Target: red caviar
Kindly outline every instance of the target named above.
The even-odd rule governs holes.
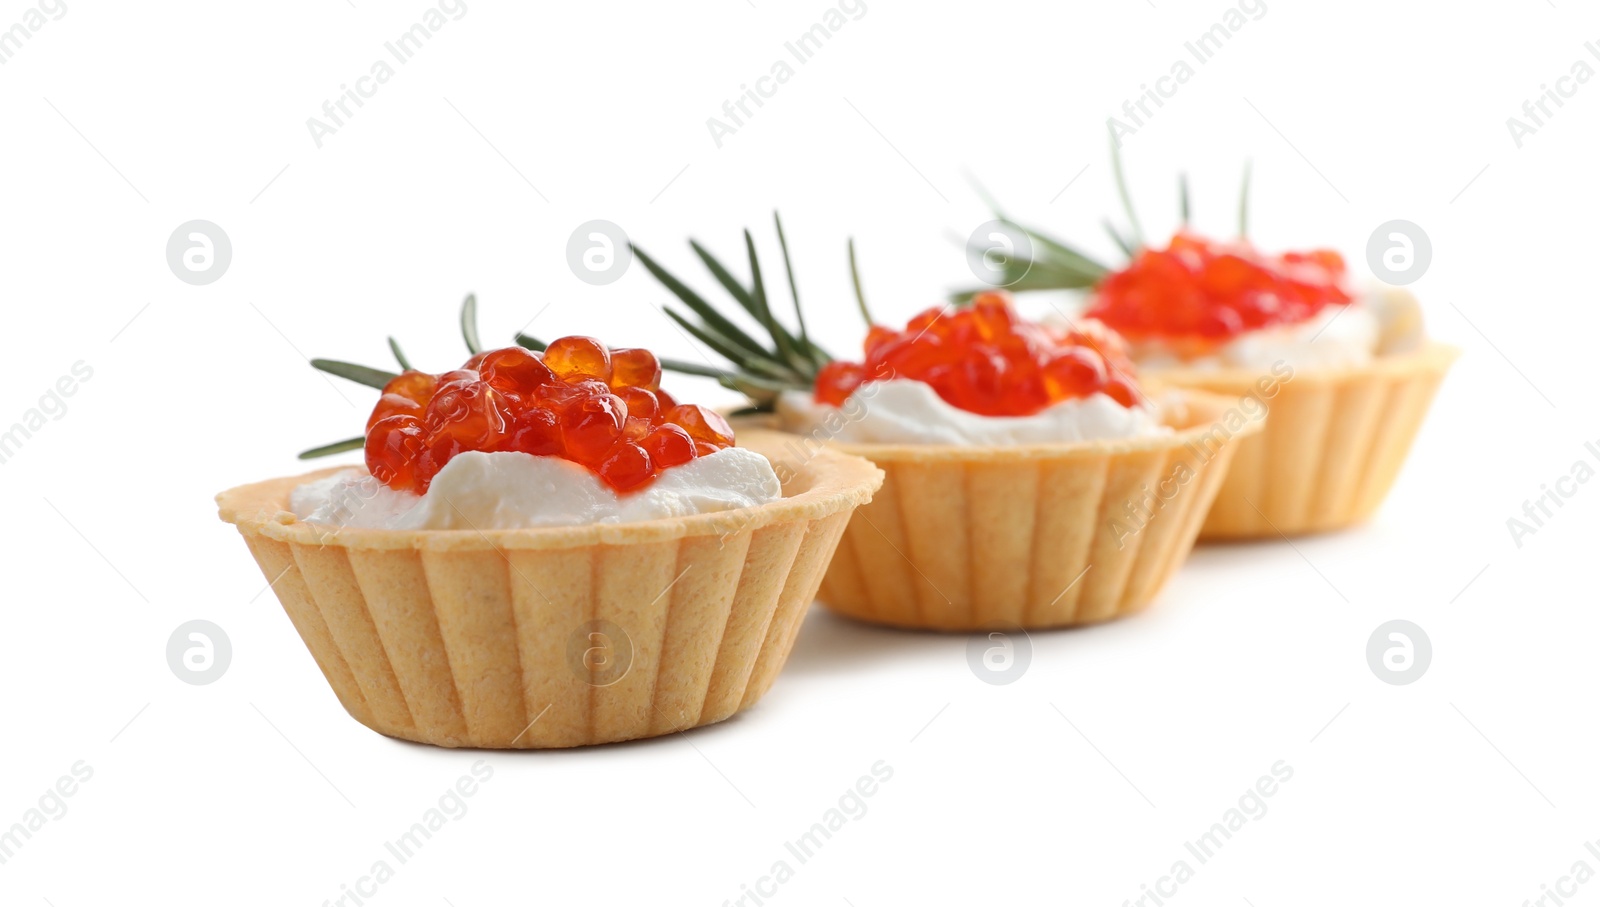
[[[1143,249],[1129,265],[1100,282],[1087,315],[1104,323],[1132,340],[1159,339],[1187,341],[1201,347],[1222,343],[1245,331],[1305,321],[1330,305],[1345,305],[1353,300],[1345,288],[1346,265],[1342,257],[1331,249],[1271,256],[1244,242],[1218,243],[1187,233],[1176,233],[1166,249]]]
[[[733,433],[721,415],[697,405],[679,404],[658,387],[662,371],[656,357],[644,349],[610,349],[592,338],[573,336],[553,341],[544,354],[513,347],[477,353],[460,369],[437,375],[408,370],[390,381],[369,419],[365,448],[368,470],[391,488],[423,494],[449,459],[464,451],[519,451],[538,456],[557,456],[587,467],[616,491],[641,489],[664,470],[733,445]]]
[[[984,415],[1025,417],[1063,400],[1104,393],[1124,406],[1133,406],[1139,398],[1126,348],[1121,339],[1095,322],[1083,322],[1067,330],[1020,318],[1004,293],[980,293],[969,307],[952,312],[933,307],[912,318],[902,331],[873,325],[864,342],[864,362],[831,361],[818,372],[814,395],[818,402],[839,406],[864,382],[898,378],[913,379],[930,385],[941,398],[957,408]]]

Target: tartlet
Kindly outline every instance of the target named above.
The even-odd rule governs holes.
[[[699,319],[667,311],[736,365],[721,380],[752,398],[743,419],[794,434],[788,448],[795,457],[838,451],[868,458],[886,473],[882,490],[852,518],[818,593],[824,606],[849,617],[906,628],[961,631],[1000,627],[1040,628],[1092,623],[1132,613],[1149,604],[1187,555],[1232,457],[1236,440],[1260,430],[1260,424],[1231,399],[1195,391],[1176,391],[1152,400],[1142,395],[1115,337],[1104,333],[1052,332],[1042,325],[1021,322],[1003,295],[992,294],[967,311],[983,323],[952,325],[948,343],[969,343],[979,356],[1017,357],[1002,370],[1004,390],[986,391],[985,380],[945,381],[946,363],[920,360],[939,353],[922,339],[946,314],[937,308],[914,317],[903,332],[871,326],[860,364],[835,359],[814,345],[801,326],[793,333],[772,316],[751,244],[752,286],[743,286],[696,243],[695,249],[730,293],[772,336],[768,346],[745,334],[732,338],[733,322],[636,247],[635,254]],[[822,420],[803,421],[784,396],[798,393],[835,408],[866,386],[903,379],[926,383],[944,403],[978,419],[980,432],[1016,416],[1027,421],[1076,403],[1141,411],[1154,427],[1133,436],[1015,443],[974,438],[948,443],[860,443]],[[887,374],[876,368],[882,362],[899,363]]]
[[[1350,288],[1343,258],[1328,249],[1274,256],[1260,252],[1244,238],[1247,188],[1240,204],[1240,239],[1221,244],[1190,232],[1186,185],[1182,201],[1183,223],[1166,248],[1145,247],[1130,207],[1131,237],[1111,231],[1131,260],[1120,268],[1108,268],[1063,242],[996,212],[1001,222],[1030,240],[1031,253],[1006,260],[1003,280],[1022,290],[1071,289],[1089,293],[1081,317],[1098,320],[1128,337],[1148,385],[1254,397],[1270,409],[1264,431],[1244,442],[1201,530],[1200,539],[1272,538],[1346,528],[1370,518],[1392,487],[1438,388],[1460,350],[1426,339],[1420,306],[1408,290],[1387,286],[1359,293]],[[1339,343],[1322,335],[1331,327],[1360,354],[1327,353]],[[1277,391],[1268,398],[1255,389],[1264,376],[1274,377]],[[1285,337],[1298,348],[1280,357]],[[1362,319],[1370,322],[1365,331],[1349,329]]]
[[[1029,629],[1095,623],[1131,614],[1147,606],[1189,555],[1200,526],[1238,451],[1262,428],[1260,420],[1243,417],[1236,399],[1185,391],[1161,406],[1161,419],[1174,433],[1154,438],[1017,446],[831,444],[835,450],[869,459],[885,472],[883,488],[853,516],[818,592],[826,606],[849,617],[896,626],[956,631],[1009,625]],[[1237,412],[1237,427],[1218,445],[1206,436]]]
[[[435,375],[408,369],[400,374],[319,359],[317,367],[384,389],[363,437],[306,452],[305,457],[364,446],[367,470],[334,469],[240,486],[217,496],[220,517],[236,526],[341,704],[360,723],[389,736],[449,747],[528,748],[567,747],[657,736],[726,719],[763,696],[782,667],[850,515],[881,484],[881,472],[864,460],[833,451],[793,463],[773,432],[745,431],[738,440],[719,414],[675,401],[659,387],[660,363],[645,350],[610,350],[590,338],[564,338],[537,352],[516,347],[479,353],[473,329],[467,335],[474,355],[462,369]]]
[[[1444,377],[1460,351],[1443,343],[1424,341],[1379,347],[1373,360],[1362,364],[1296,369],[1267,402],[1269,414],[1261,433],[1240,443],[1234,462],[1201,528],[1201,539],[1247,539],[1332,531],[1363,523],[1376,512],[1395,482]],[[1150,385],[1199,389],[1225,395],[1248,395],[1260,377],[1260,369],[1157,368],[1145,372]],[[1416,305],[1408,290],[1387,288],[1377,291],[1402,309]]]
[[[853,510],[870,498],[882,475],[869,462],[830,451],[794,464],[785,460],[782,435],[745,432],[740,443],[782,465],[784,498],[757,508],[625,524],[489,531],[349,529],[331,533],[286,511],[291,489],[336,469],[242,486],[217,496],[221,518],[237,527],[339,701],[355,720],[384,735],[448,747],[529,748],[567,747],[651,737],[721,721],[756,702],[769,689],[792,649],[798,629]],[[590,647],[631,654],[625,675],[612,681],[614,656]]]

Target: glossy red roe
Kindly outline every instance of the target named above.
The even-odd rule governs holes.
[[[610,359],[612,370],[609,382],[613,388],[630,387],[653,391],[659,388],[662,372],[659,361],[655,355],[649,351],[641,348],[619,348],[610,351]]]
[[[394,394],[404,397],[420,404],[425,404],[432,396],[438,386],[438,376],[413,370],[407,370],[389,381],[383,389],[385,395]]]
[[[521,347],[510,347],[482,354],[481,373],[483,380],[492,388],[503,393],[529,393],[554,382],[556,378],[553,372],[540,357]]]
[[[558,413],[554,409],[540,406],[529,406],[518,411],[513,418],[510,428],[508,442],[503,449],[520,451],[540,456],[549,455],[561,456],[565,453]]]
[[[612,447],[600,464],[599,471],[613,487],[620,491],[631,490],[654,478],[654,469],[648,453],[639,445],[627,440],[621,440]]]
[[[815,396],[817,400],[838,406],[867,378],[865,368],[862,364],[840,360],[834,360],[824,365],[818,372],[815,382]],[[870,336],[865,348],[870,358],[873,346]],[[873,331],[880,330],[874,326]]]
[[[465,380],[445,384],[428,404],[423,420],[432,437],[450,437],[469,450],[494,450],[506,433],[506,409],[509,402],[482,381]]]
[[[1103,392],[1127,407],[1139,400],[1126,347],[1117,335],[1092,321],[1061,329],[1030,321],[1018,316],[1004,293],[982,293],[965,309],[931,308],[910,319],[902,331],[873,325],[863,344],[863,362],[833,361],[819,371],[813,395],[818,402],[841,406],[864,381],[903,378],[925,382],[949,404],[974,413],[999,416],[1030,415],[1057,402]]]
[[[544,352],[544,360],[554,373],[565,380],[572,380],[580,377],[596,379],[603,382],[609,382],[612,376],[612,364],[609,350],[596,339],[580,336],[558,338],[550,344]]]
[[[422,405],[410,398],[397,393],[391,393],[385,392],[369,417],[366,427],[368,431],[379,421],[392,415],[409,415],[419,418],[423,415],[424,409]]]
[[[694,440],[682,427],[668,423],[655,427],[645,438],[642,445],[657,466],[662,468],[680,465],[694,459],[696,453]]]
[[[409,415],[394,415],[379,420],[366,432],[365,453],[369,471],[383,483],[398,490],[417,490],[416,461],[423,451],[426,443],[426,433],[419,418]]]
[[[625,404],[615,395],[607,393],[579,398],[568,403],[561,416],[561,423],[563,442],[570,458],[587,465],[598,464],[609,449],[621,436],[627,414]]]
[[[692,404],[683,404],[675,406],[665,414],[665,421],[681,426],[695,441],[712,444],[719,448],[731,446],[734,440],[732,429],[721,415],[704,407]]]
[[[1177,341],[1200,348],[1218,345],[1242,333],[1276,325],[1301,323],[1330,306],[1348,304],[1352,299],[1346,288],[1346,263],[1336,251],[1324,250],[1271,256],[1244,242],[1220,243],[1182,232],[1174,236],[1166,249],[1143,249],[1128,266],[1101,281],[1087,315],[1108,325],[1130,339]]]
[[[566,337],[553,342],[543,354],[515,347],[476,353],[463,368],[436,375],[409,370],[390,381],[369,419],[365,451],[369,471],[390,487],[424,494],[433,478],[454,457],[465,451],[518,451],[538,456],[557,456],[586,466],[617,492],[643,488],[662,472],[733,444],[733,432],[721,416],[700,406],[680,405],[659,386],[661,371],[658,359],[647,350],[632,348],[611,350],[589,337]]]
[[[632,417],[647,420],[653,420],[662,412],[659,400],[655,393],[644,387],[616,387],[614,393],[624,402],[628,415]]]

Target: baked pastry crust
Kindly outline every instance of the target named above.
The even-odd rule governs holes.
[[[436,745],[502,748],[566,747],[657,736],[725,719],[761,698],[781,670],[850,514],[877,490],[883,474],[866,461],[829,450],[796,462],[784,462],[786,436],[751,430],[739,443],[771,458],[784,478],[784,499],[756,508],[634,523],[491,531],[336,529],[302,521],[286,510],[290,490],[331,470],[240,486],[217,496],[221,519],[236,525],[340,702],[355,719],[382,734]]]
[[[1365,521],[1378,509],[1396,479],[1439,386],[1460,350],[1440,343],[1424,342],[1417,349],[1381,354],[1363,366],[1297,370],[1268,402],[1270,413],[1264,432],[1239,444],[1232,467],[1202,527],[1200,539],[1273,538],[1340,529]],[[1209,370],[1151,370],[1144,374],[1146,386],[1191,388],[1225,395],[1248,395],[1262,375],[1254,369]]]
[[[1100,622],[1146,607],[1187,555],[1239,442],[1261,430],[1261,420],[1242,413],[1240,399],[1182,390],[1158,399],[1164,423],[1176,429],[1171,435],[1065,444],[1006,446],[829,444],[839,450],[871,460],[886,473],[882,490],[853,516],[818,594],[830,609],[857,619],[903,627],[957,631],[1002,627],[1041,628]],[[1217,432],[1225,421],[1237,427]]]

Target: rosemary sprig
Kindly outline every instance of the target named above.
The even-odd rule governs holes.
[[[774,317],[769,305],[756,248],[750,230],[744,229],[744,236],[752,284],[751,292],[752,312],[767,330],[781,356],[802,372],[815,364],[807,354],[803,357],[797,341]]]
[[[1107,126],[1111,144],[1113,172],[1116,186],[1125,212],[1128,216],[1136,247],[1143,247],[1145,243],[1144,233],[1131,199],[1125,179],[1120,151],[1120,143],[1109,121]]]
[[[1121,235],[1108,217],[1102,221],[1103,227],[1112,240],[1127,257],[1131,258],[1135,255],[1135,250],[1132,242]]]
[[[337,360],[317,358],[309,361],[313,367],[330,374],[370,387],[381,389],[390,381],[397,377],[397,373]]]
[[[666,314],[688,333],[718,354],[748,372],[778,379],[799,380],[789,367],[764,351],[755,353],[739,349],[729,340],[708,326],[698,324],[674,310],[665,308]]]
[[[799,340],[794,337],[773,317],[768,304],[752,238],[746,229],[745,236],[752,273],[752,287],[746,288],[715,257],[696,241],[690,239],[690,246],[718,282],[740,305],[744,310],[766,329],[776,345],[780,357],[788,366],[805,369],[816,365],[809,352],[802,354]],[[679,296],[707,322],[710,332],[720,340],[740,346],[748,353],[763,354],[765,350],[761,343],[745,333],[719,313],[702,298],[690,291],[696,302],[690,303],[686,297]],[[727,358],[734,359],[715,344],[700,335],[695,327],[686,326],[687,330]],[[646,266],[654,275],[661,266],[650,259]],[[681,325],[685,319],[669,311]],[[711,310],[711,316],[706,316],[705,309]]]
[[[412,366],[394,337],[391,336],[387,338],[392,353],[403,370],[410,370]]]
[[[318,358],[309,361],[315,369],[373,388],[381,389],[399,375],[390,371],[337,360]],[[470,293],[462,304],[459,319],[463,338],[471,354],[475,355],[481,351],[477,323],[476,298]],[[357,437],[324,445],[303,451],[298,455],[298,459],[313,459],[363,448],[365,437]],[[410,370],[412,366],[396,340],[391,336],[387,340],[391,351],[403,369]]]
[[[298,454],[298,459],[305,460],[313,459],[345,452],[362,449],[365,444],[365,436],[348,439],[306,450]]]
[[[1249,193],[1252,170],[1252,162],[1246,161],[1243,171],[1238,212],[1239,230],[1239,235],[1242,240],[1248,236],[1248,213]]]
[[[820,365],[826,362],[826,357],[810,341],[804,317],[804,312],[799,300],[796,280],[786,239],[778,213],[774,210],[774,223],[784,261],[786,274],[799,333],[798,337],[800,344],[815,365]]]
[[[470,353],[474,355],[482,351],[482,345],[479,340],[477,324],[477,307],[475,295],[469,293],[463,303],[460,314],[460,322],[463,339]]]
[[[765,353],[765,348],[746,333],[693,290],[669,273],[650,256],[637,246],[632,246],[634,253],[650,273],[702,319],[705,325],[728,343],[760,356]],[[725,273],[729,284],[740,289],[735,298],[748,293],[716,259],[708,253],[703,253],[705,259],[709,259],[708,267],[720,283]],[[692,239],[691,245],[698,253],[702,252]],[[711,267],[710,262],[716,262],[716,267]]]
[[[774,211],[774,220],[799,329],[791,331],[772,311],[756,246],[749,230],[743,231],[750,283],[743,282],[697,240],[689,240],[690,248],[738,308],[765,332],[766,340],[758,339],[636,245],[631,248],[648,272],[688,309],[687,313],[666,305],[662,309],[683,330],[734,366],[726,370],[663,358],[663,369],[716,378],[719,383],[746,395],[762,410],[770,410],[783,390],[810,388],[814,383],[818,369],[833,358],[809,338],[801,310],[793,267],[779,216]]]
[[[871,315],[864,297],[853,237],[847,239],[847,247],[850,271],[854,295],[860,312],[864,321],[870,327],[876,323]]]
[[[1050,265],[1082,280],[1084,286],[1091,286],[1110,272],[1110,268],[1061,241],[1039,230],[1019,224],[1013,221],[1014,225],[1025,231],[1032,241],[1045,247]]]
[[[999,221],[1023,231],[1034,243],[1031,254],[1022,258],[1009,258],[1004,262],[1002,287],[1017,292],[1036,290],[1091,289],[1111,273],[1110,269],[1064,243],[1038,230],[1019,223],[1005,215],[982,187],[977,186],[978,194],[990,207]],[[1113,133],[1111,152],[1116,188],[1131,229],[1131,235],[1125,234],[1109,220],[1101,222],[1105,232],[1130,260],[1145,247],[1145,238],[1126,183],[1118,144]],[[1239,237],[1247,239],[1249,203],[1252,168],[1248,160],[1244,167],[1238,205]],[[1187,230],[1193,218],[1188,174],[1180,173],[1178,178],[1179,212],[1182,228]],[[952,302],[966,303],[979,291],[968,290],[951,295]]]
[[[1011,218],[998,209],[994,209],[995,219],[1027,235],[1033,245],[1030,255],[1025,257],[1006,257],[998,286],[1016,292],[1049,289],[1083,289],[1095,286],[1111,269],[1062,241]],[[965,304],[980,292],[988,291],[991,287],[964,290],[951,295],[952,303]],[[1120,247],[1126,249],[1128,244],[1111,230]]]

